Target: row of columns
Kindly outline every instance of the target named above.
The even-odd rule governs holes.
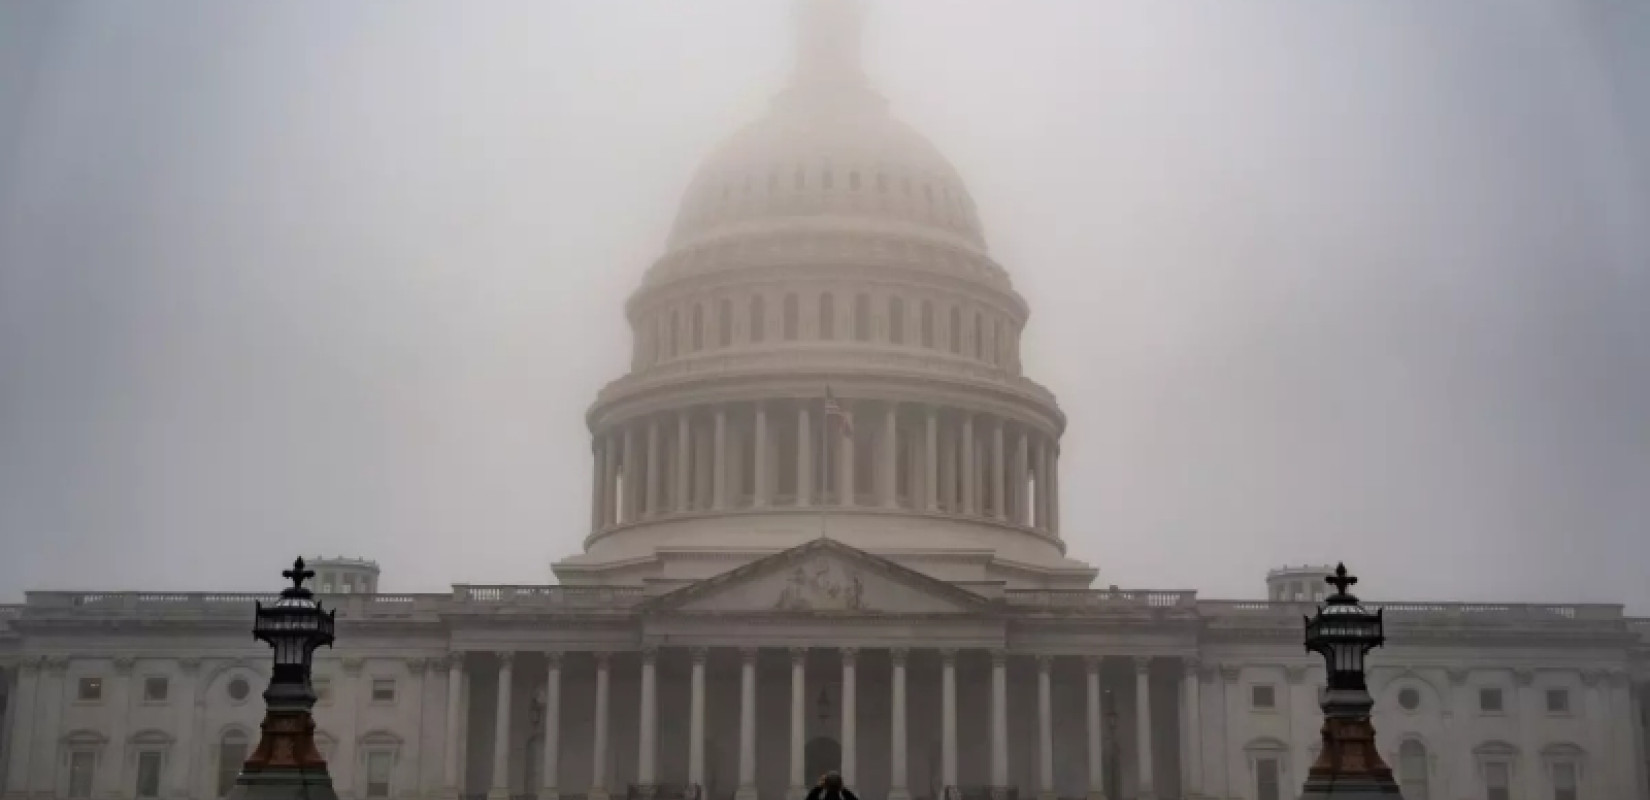
[[[1031,424],[965,411],[889,401],[841,401],[854,419],[851,425],[823,418],[823,400],[765,401],[685,410],[631,420],[597,436],[593,445],[592,532],[665,514],[744,507],[837,505],[875,507],[980,516],[1058,534],[1058,438]],[[868,490],[862,490],[861,461],[870,470]],[[855,449],[870,446],[869,458],[862,458]]]
[[[736,800],[756,800],[757,686],[757,648],[741,648],[738,777]],[[657,782],[657,648],[641,650],[637,783],[644,797],[651,796]],[[890,686],[891,736],[889,800],[909,800],[906,699],[907,648],[889,649],[892,668]],[[1009,782],[1007,651],[991,650],[990,778],[994,797],[1006,797]],[[800,800],[809,785],[804,770],[807,647],[789,649],[791,669],[788,799]],[[546,652],[547,666],[540,798],[558,797],[562,652]],[[514,652],[500,652],[490,799],[506,800],[510,797],[508,749],[512,700]],[[593,784],[586,795],[591,800],[608,800],[612,787],[606,786],[611,653],[596,652],[592,763]],[[1038,797],[1048,800],[1055,798],[1051,669],[1055,656],[1037,655]],[[1137,799],[1153,799],[1153,741],[1149,657],[1134,657],[1138,776]],[[941,649],[941,773],[944,786],[957,786],[957,649]],[[1092,799],[1104,796],[1103,735],[1101,720],[1100,656],[1085,656],[1088,789]],[[692,647],[691,654],[688,783],[702,787],[705,775],[705,672],[708,648]],[[855,782],[857,762],[857,648],[841,648],[841,776],[851,786]],[[1186,659],[1181,722],[1192,735],[1200,730],[1197,663]],[[463,659],[455,658],[449,671],[448,731],[461,730],[465,684]],[[456,794],[462,786],[460,736],[447,736],[444,771],[448,792]],[[1198,794],[1202,748],[1189,746],[1183,762],[1186,794]]]

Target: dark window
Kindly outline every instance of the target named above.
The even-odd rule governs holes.
[[[1275,687],[1268,685],[1253,685],[1251,689],[1252,706],[1257,709],[1274,709],[1276,705],[1276,696]]]
[[[963,335],[960,309],[956,307],[952,307],[950,313],[950,351],[954,354],[961,354],[961,346]]]
[[[100,677],[84,677],[79,679],[78,683],[77,698],[81,701],[91,702],[102,700],[103,683]]]
[[[75,751],[70,754],[68,797],[76,799],[91,798],[92,784],[95,768],[95,753],[88,751]]]
[[[143,751],[138,754],[137,773],[135,792],[137,798],[154,798],[159,797],[162,757],[161,753],[157,751]]]
[[[985,325],[984,326],[983,315],[977,312],[975,317],[974,336],[974,356],[977,360],[983,358],[983,353]]]
[[[1481,711],[1495,713],[1503,712],[1503,697],[1502,690],[1498,688],[1482,688],[1479,693]]]
[[[143,698],[146,702],[164,702],[168,699],[169,691],[169,680],[165,677],[148,677],[144,679]]]
[[[1570,695],[1566,689],[1547,689],[1546,694],[1546,700],[1547,712],[1555,714],[1564,714],[1570,712]]]
[[[725,298],[719,301],[718,341],[719,347],[727,347],[731,345],[733,332],[733,314],[731,300]]]
[[[669,347],[669,355],[674,358],[678,353],[678,340],[680,324],[679,310],[672,309],[670,319],[670,330],[668,339]]]
[[[871,337],[871,310],[870,298],[868,294],[860,293],[855,296],[854,315],[854,338],[858,341],[869,341]]]
[[[704,347],[704,329],[705,325],[703,305],[695,305],[693,311],[691,337],[691,352],[698,352]]]
[[[231,700],[237,702],[244,701],[250,694],[250,685],[245,679],[236,677],[226,685],[226,693]]]
[[[1559,762],[1552,765],[1552,775],[1554,792],[1553,796],[1554,800],[1577,800],[1577,783],[1576,764],[1569,762]]]
[[[393,753],[386,751],[374,751],[367,754],[367,784],[366,797],[371,798],[390,798],[390,779]]]
[[[933,307],[931,301],[923,300],[921,307],[920,317],[921,337],[921,346],[929,348],[934,347],[934,322]]]
[[[1421,743],[1413,739],[1406,739],[1400,746],[1398,756],[1398,777],[1403,797],[1407,800],[1428,800],[1428,778],[1429,768],[1427,752]]]
[[[797,294],[789,293],[784,296],[782,312],[783,316],[783,338],[788,341],[795,341],[798,337],[799,304]]]
[[[1406,687],[1400,690],[1397,697],[1398,704],[1402,709],[1412,711],[1417,709],[1420,704],[1420,695],[1418,689]]]
[[[835,319],[834,296],[829,293],[825,293],[820,296],[819,303],[819,334],[821,339],[826,340],[834,339],[835,333]]]
[[[225,797],[233,787],[238,775],[248,756],[248,741],[244,735],[238,732],[230,732],[221,740],[218,754],[217,797]]]
[[[904,327],[905,323],[904,303],[902,297],[890,297],[889,304],[888,320],[889,330],[889,341],[896,345],[904,343],[905,335]]]
[[[758,294],[752,297],[750,308],[750,341],[758,343],[764,341],[766,324],[765,299],[763,295]]]
[[[1485,800],[1510,800],[1510,770],[1508,764],[1503,762],[1484,763],[1484,770]]]
[[[394,702],[396,697],[396,682],[392,679],[374,679],[371,684],[371,701],[377,703],[385,703]]]
[[[1257,800],[1281,800],[1281,786],[1279,761],[1275,758],[1261,758],[1256,760],[1256,794]]]

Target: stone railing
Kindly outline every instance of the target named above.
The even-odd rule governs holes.
[[[152,613],[209,616],[250,614],[255,602],[270,603],[280,596],[275,593],[187,592],[65,592],[45,591],[26,593],[26,613],[56,614],[86,612],[105,614],[148,614]],[[442,594],[326,594],[319,597],[325,606],[337,610],[341,618],[393,617],[440,611],[449,601],[449,596]]]
[[[451,601],[461,605],[498,606],[533,608],[572,608],[581,609],[626,608],[636,605],[648,596],[643,587],[568,586],[552,585],[482,585],[454,584]]]
[[[1012,607],[1057,611],[1093,610],[1098,611],[1150,608],[1177,609],[1192,609],[1197,607],[1195,591],[1105,590],[1006,590],[1003,595],[1007,603]]]
[[[1365,601],[1366,608],[1383,609],[1391,617],[1412,617],[1458,618],[1485,621],[1533,622],[1618,620],[1624,617],[1622,604],[1537,604],[1521,603],[1499,604],[1455,602],[1395,602]],[[1207,617],[1297,617],[1311,614],[1318,608],[1314,602],[1305,601],[1200,600],[1196,604],[1201,615]]]

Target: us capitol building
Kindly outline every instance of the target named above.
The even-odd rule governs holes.
[[[1020,340],[1030,310],[988,248],[964,180],[923,136],[895,119],[860,69],[857,11],[843,1],[802,1],[797,69],[768,112],[712,153],[688,188],[666,248],[625,308],[635,336],[630,372],[604,387],[587,415],[592,438],[591,514],[583,551],[554,564],[554,585],[459,585],[435,594],[382,594],[375,563],[341,558],[312,562],[339,615],[339,647],[317,662],[319,738],[342,798],[677,798],[700,786],[705,800],[796,800],[822,770],[837,768],[864,798],[1049,798],[1293,798],[1317,749],[1322,668],[1301,646],[1302,617],[1323,593],[1324,566],[1280,568],[1267,576],[1265,600],[1206,600],[1191,592],[1094,589],[1097,569],[1066,554],[1059,444],[1065,421],[1052,393],[1021,373]],[[1650,620],[1626,618],[1622,606],[1383,602],[1392,643],[1373,657],[1379,743],[1410,800],[1629,800],[1646,797],[1646,721],[1650,716]],[[219,798],[257,739],[268,657],[248,635],[253,594],[38,591],[0,610],[3,798]]]

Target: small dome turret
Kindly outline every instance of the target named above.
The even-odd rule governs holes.
[[[1334,573],[1334,567],[1323,565],[1286,566],[1270,570],[1267,575],[1267,599],[1276,602],[1320,602],[1328,595],[1325,579]]]
[[[362,558],[318,556],[307,560],[308,567],[315,572],[314,590],[321,594],[374,594],[378,592],[380,569],[376,562]]]

